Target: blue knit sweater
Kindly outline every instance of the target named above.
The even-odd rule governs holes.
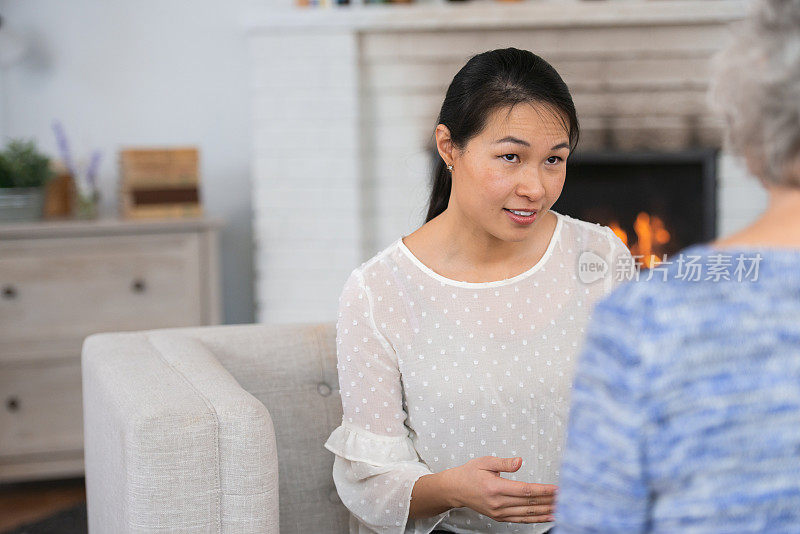
[[[622,284],[595,305],[574,377],[565,450],[561,465],[554,534],[589,533],[800,533],[800,250],[770,248],[713,249],[704,244],[691,246],[677,255],[702,268],[699,274],[678,261],[650,274],[643,270],[639,279]]]

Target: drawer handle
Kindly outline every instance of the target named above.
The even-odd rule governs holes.
[[[8,411],[13,412],[19,411],[19,401],[18,397],[14,396],[7,398],[6,405]]]
[[[145,281],[141,279],[136,279],[132,284],[132,290],[137,293],[141,293],[145,291],[146,287]]]
[[[15,299],[17,295],[17,291],[15,287],[12,285],[7,285],[3,287],[2,292],[3,298],[11,300],[11,299]]]

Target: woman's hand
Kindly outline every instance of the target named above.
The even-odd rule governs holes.
[[[524,523],[550,522],[554,520],[555,502],[557,485],[531,483],[509,480],[500,476],[499,472],[513,472],[520,468],[522,463],[522,458],[503,458],[492,456],[484,456],[473,459],[461,466],[447,470],[452,492],[454,508],[466,506],[496,521]]]

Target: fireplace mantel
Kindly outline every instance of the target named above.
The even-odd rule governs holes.
[[[589,1],[569,0],[549,1],[527,0],[511,3],[489,0],[480,0],[467,3],[392,4],[340,5],[327,8],[295,8],[280,10],[255,8],[246,13],[244,24],[250,31],[347,30],[362,32],[387,30],[394,31],[471,30],[506,28],[546,28],[571,27],[697,24],[724,23],[741,18],[746,11],[747,2],[742,0],[720,0],[711,2],[696,0],[647,0]]]

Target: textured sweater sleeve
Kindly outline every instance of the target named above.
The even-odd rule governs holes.
[[[449,511],[430,518],[408,519],[411,494],[417,478],[433,472],[419,458],[405,424],[407,416],[403,406],[403,392],[395,350],[378,330],[373,316],[372,297],[359,269],[355,269],[346,282],[339,300],[336,341],[338,374],[343,410],[342,422],[331,434],[324,446],[334,454],[333,479],[341,500],[358,522],[358,532],[382,532],[396,534],[427,534],[449,515]]]
[[[597,303],[575,373],[564,455],[562,460],[559,493],[556,509],[556,534],[616,532],[634,533],[647,531],[649,504],[645,448],[648,419],[647,400],[643,383],[642,352],[647,334],[644,327],[645,310],[639,310],[628,304],[633,284],[628,284]]]

